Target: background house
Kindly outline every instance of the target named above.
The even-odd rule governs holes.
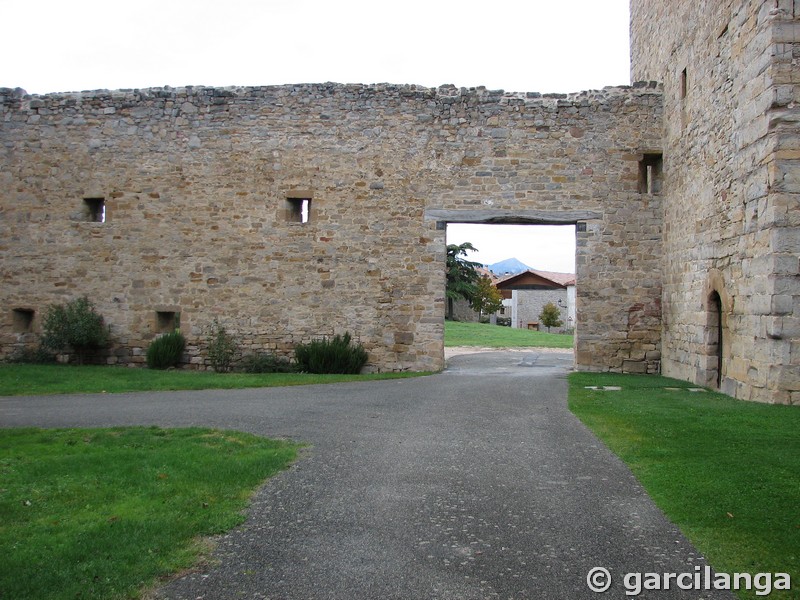
[[[573,329],[575,322],[575,305],[576,291],[574,274],[556,273],[530,269],[520,273],[509,276],[496,283],[503,295],[506,316],[511,316],[511,328],[530,328],[547,330],[544,326],[539,325],[539,317],[545,304],[551,302],[559,308],[564,325],[560,328],[552,328],[550,332],[563,332]]]

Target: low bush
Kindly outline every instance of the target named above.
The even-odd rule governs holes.
[[[148,367],[154,369],[165,369],[177,366],[182,357],[185,346],[185,337],[178,331],[167,333],[154,340],[148,348],[146,358]]]
[[[13,352],[7,360],[7,362],[15,364],[49,364],[57,362],[55,354],[41,345],[36,347],[23,347]]]
[[[257,353],[244,356],[241,362],[242,370],[246,373],[288,373],[295,372],[296,368],[288,359],[275,356],[268,353]]]
[[[344,336],[336,335],[331,339],[325,338],[313,341],[308,344],[301,344],[295,348],[295,355],[298,367],[303,372],[319,374],[358,374],[369,359],[367,353],[361,344],[351,344],[351,337],[348,332]]]
[[[63,305],[51,305],[45,314],[42,327],[43,333],[41,341],[43,348],[57,352],[65,350],[74,351],[81,365],[89,353],[97,349],[107,347],[109,340],[109,332],[102,316],[97,313],[93,304],[87,297],[81,297]]]
[[[208,355],[212,368],[217,372],[225,372],[230,371],[237,348],[235,340],[219,322],[215,317],[208,338]]]

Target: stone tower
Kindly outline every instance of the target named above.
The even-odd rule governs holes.
[[[633,80],[652,79],[664,83],[663,160],[655,161],[661,177],[664,224],[662,373],[716,388],[739,398],[782,403],[800,403],[800,176],[800,1],[783,0],[631,0],[631,70]]]

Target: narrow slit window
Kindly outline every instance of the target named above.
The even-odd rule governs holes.
[[[292,222],[305,224],[309,221],[311,198],[287,198],[287,221]]]
[[[13,331],[16,333],[30,333],[32,330],[34,315],[35,314],[34,310],[28,309],[19,308],[13,309],[12,320]]]
[[[646,194],[656,195],[661,193],[662,183],[663,158],[661,153],[645,153],[639,163],[639,193]]]
[[[686,98],[688,89],[687,86],[688,85],[687,78],[687,70],[688,69],[684,68],[681,73],[680,78],[680,99],[682,100]]]
[[[172,311],[156,311],[156,333],[171,333],[180,328],[180,313]]]
[[[104,223],[106,219],[106,213],[105,198],[84,198],[84,204],[87,215],[87,220],[93,222]]]

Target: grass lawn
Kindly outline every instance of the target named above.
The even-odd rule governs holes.
[[[109,429],[0,429],[0,551],[3,567],[0,571],[0,598],[31,600],[90,598],[134,598],[160,578],[192,565],[208,547],[201,537],[221,533],[244,521],[243,512],[253,491],[267,478],[285,467],[296,457],[298,445],[236,432],[202,429],[117,428]]]
[[[575,373],[570,376],[569,406],[571,410],[626,462],[657,504],[697,547],[719,573],[790,573],[794,592],[773,591],[771,598],[800,598],[800,407],[769,405],[740,401],[713,392],[690,392],[688,383],[652,376]],[[622,391],[587,390],[587,386],[622,386]],[[759,598],[753,590],[742,598]]]
[[[386,379],[419,376],[427,373],[380,373],[357,375],[269,374],[221,373],[206,371],[170,370],[163,371],[139,368],[103,366],[0,364],[0,396],[23,395],[39,395],[69,393],[112,393],[138,391],[223,389],[301,385]]]
[[[489,324],[445,321],[445,347],[464,346],[472,346],[492,348],[538,347],[573,348],[573,336],[566,334],[553,334],[523,329],[517,329]]]

